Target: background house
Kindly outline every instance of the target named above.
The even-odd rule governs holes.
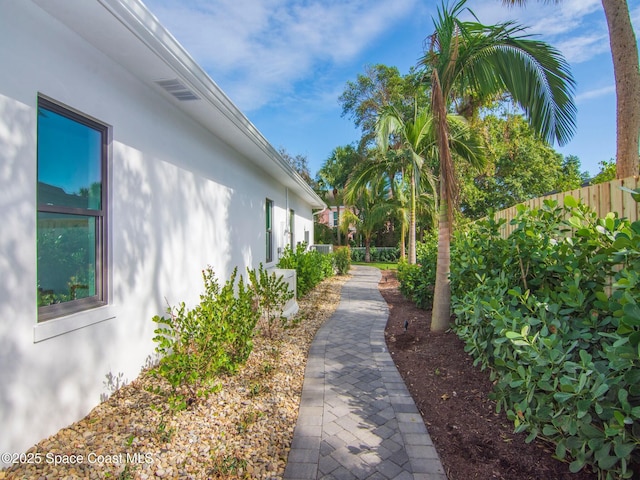
[[[338,214],[338,207],[334,206],[330,206],[316,215],[316,220],[318,224],[326,225],[328,227],[335,230],[339,227],[339,221],[342,222],[342,216],[347,209],[350,209],[354,208],[343,205],[339,207],[340,212]],[[352,225],[350,225],[348,234],[347,234],[345,239],[345,234],[341,231],[341,243],[344,244],[354,240],[356,232],[356,228]]]
[[[138,0],[10,0],[0,3],[0,208],[2,215],[0,246],[0,393],[0,452],[18,452],[87,414],[105,392],[106,374],[133,380],[154,353],[152,316],[163,313],[168,304],[196,303],[202,290],[201,269],[211,264],[219,279],[226,280],[235,266],[243,274],[247,267],[275,266],[279,251],[289,244],[304,241],[313,244],[313,210],[326,207],[323,202]]]

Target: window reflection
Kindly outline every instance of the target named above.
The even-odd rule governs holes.
[[[41,204],[93,209],[101,209],[101,163],[102,133],[99,131],[49,110],[39,108],[38,127],[38,202]]]
[[[84,298],[95,295],[96,289],[96,255],[95,218],[85,216],[38,212],[38,306],[42,306]]]

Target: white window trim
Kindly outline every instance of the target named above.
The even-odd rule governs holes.
[[[34,325],[34,343],[36,343],[96,324],[116,318],[115,309],[112,305],[107,305],[89,310],[75,313],[62,317],[51,319]]]

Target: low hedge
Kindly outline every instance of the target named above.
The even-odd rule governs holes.
[[[555,457],[570,462],[570,470],[575,473],[588,464],[605,479],[630,478],[639,472],[640,460],[640,222],[630,223],[611,214],[601,220],[587,207],[568,196],[563,207],[547,201],[542,208],[530,210],[521,206],[513,223],[517,229],[505,240],[498,235],[502,223],[493,218],[477,223],[474,229],[456,237],[451,270],[452,298],[456,319],[454,328],[477,364],[490,369],[495,385],[493,396],[499,410],[504,409],[518,432],[528,432],[527,442],[539,436],[555,444]]]

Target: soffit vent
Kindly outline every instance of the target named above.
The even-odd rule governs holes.
[[[177,79],[171,79],[169,80],[161,80],[154,82],[157,84],[170,94],[180,101],[199,100],[199,97],[194,93],[179,80]]]

